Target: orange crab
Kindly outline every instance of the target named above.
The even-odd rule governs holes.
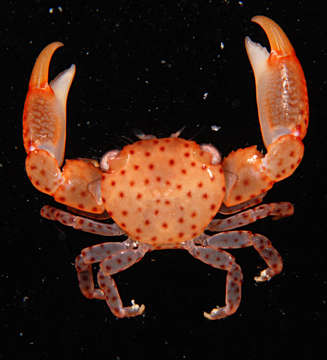
[[[114,315],[121,318],[141,315],[145,308],[134,303],[129,307],[124,307],[112,276],[136,263],[149,251],[163,249],[185,249],[196,258],[216,268],[227,271],[226,290],[226,305],[203,314],[209,319],[221,319],[237,311],[241,297],[242,272],[235,260],[225,249],[254,246],[268,266],[255,280],[267,281],[282,271],[282,258],[266,237],[246,231],[231,230],[271,215],[276,219],[293,214],[293,206],[287,202],[261,205],[223,219],[213,219],[217,213],[232,214],[260,203],[266,193],[275,183],[291,175],[299,164],[303,156],[304,147],[302,142],[308,126],[308,101],[305,78],[301,66],[287,37],[279,26],[269,18],[257,15],[252,20],[260,25],[268,36],[271,48],[270,53],[260,45],[246,38],[245,45],[255,76],[258,108],[261,131],[267,151],[264,156],[254,146],[234,151],[222,160],[218,151],[211,145],[202,145],[180,138],[175,134],[168,138],[144,137],[120,151],[116,150],[106,153],[100,162],[88,159],[67,160],[62,168],[65,145],[66,100],[75,72],[74,64],[48,84],[48,69],[53,52],[63,44],[57,42],[51,43],[41,52],[34,65],[24,109],[23,126],[24,145],[27,153],[26,171],[33,185],[39,190],[54,197],[56,201],[93,217],[98,214],[114,220],[115,224],[107,224],[44,205],[41,211],[41,216],[81,230],[107,236],[127,235],[127,240],[120,242],[108,242],[85,248],[76,259],[76,267],[81,291],[86,297],[105,300]],[[93,284],[92,266],[99,262],[98,287]]]

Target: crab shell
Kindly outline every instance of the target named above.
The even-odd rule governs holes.
[[[213,164],[211,154],[200,147],[197,143],[179,138],[163,138],[157,139],[142,140],[124,147],[117,157],[109,161],[109,171],[103,174],[101,186],[102,200],[107,211],[117,224],[132,238],[152,245],[159,249],[162,244],[165,248],[175,246],[179,243],[196,237],[201,234],[220,208],[225,194],[225,182],[221,163]]]

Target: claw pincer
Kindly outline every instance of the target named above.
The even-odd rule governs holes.
[[[101,179],[101,172],[94,162],[82,160],[67,160],[62,172],[60,168],[64,160],[66,133],[66,104],[69,90],[75,74],[75,65],[62,72],[48,84],[48,74],[50,61],[55,51],[64,44],[57,42],[53,42],[43,49],[36,61],[30,78],[29,89],[24,106],[23,125],[23,132],[24,146],[27,153],[26,164],[26,172],[33,185],[40,191],[53,196],[59,202],[75,208],[93,213],[103,213],[104,209],[96,200],[95,196],[90,192],[89,185]]]
[[[256,16],[251,20],[261,26],[267,34],[271,48],[270,55],[266,49],[259,44],[252,42],[248,36],[245,40],[246,50],[255,75],[258,112],[262,136],[267,152],[265,156],[253,146],[248,148],[235,151],[225,158],[223,165],[227,183],[224,203],[228,208],[258,197],[270,189],[275,182],[282,180],[291,175],[298,166],[302,159],[304,150],[302,140],[306,134],[308,123],[308,98],[305,77],[292,45],[283,31],[275,22],[265,16]]]

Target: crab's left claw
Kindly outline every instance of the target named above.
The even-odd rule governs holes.
[[[77,209],[93,213],[103,213],[104,209],[96,194],[101,176],[101,171],[98,166],[91,161],[81,159],[67,160],[62,170],[61,167],[64,160],[66,133],[66,105],[68,93],[75,74],[75,65],[71,66],[48,83],[49,65],[54,52],[64,44],[57,42],[53,42],[45,47],[39,55],[34,65],[29,84],[29,88],[24,106],[23,123],[23,135],[24,145],[27,155],[25,166],[28,177],[34,186],[40,191],[54,197],[56,201]]]
[[[304,149],[302,140],[306,134],[308,123],[308,98],[305,77],[292,45],[283,31],[275,22],[264,16],[256,16],[251,20],[260,25],[267,34],[271,49],[270,54],[265,48],[246,37],[245,42],[246,50],[255,75],[257,102],[261,131],[264,143],[267,149],[265,157],[254,147],[239,150],[231,153],[224,161],[223,165],[227,184],[224,202],[227,207],[231,207],[259,197],[272,187],[275,182],[282,180],[291,175],[302,160]]]
[[[29,84],[29,89],[24,108],[23,127],[23,132],[24,146],[27,153],[29,153],[37,148],[45,150],[53,156],[58,161],[58,166],[62,165],[64,158],[66,134],[66,105],[69,89],[75,74],[75,64],[60,74],[48,84],[48,74],[50,61],[54,52],[64,45],[60,42],[53,42],[44,48],[36,60],[31,76]]]

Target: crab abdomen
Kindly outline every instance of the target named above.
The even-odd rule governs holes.
[[[164,247],[178,247],[179,243],[193,238],[201,234],[218,211],[225,193],[225,183],[222,169],[220,164],[212,164],[212,155],[204,150],[195,142],[177,138],[142,140],[123,148],[116,158],[109,162],[109,171],[103,175],[102,188],[101,190],[105,207],[116,223],[132,238],[138,241],[150,244],[157,248]]]

